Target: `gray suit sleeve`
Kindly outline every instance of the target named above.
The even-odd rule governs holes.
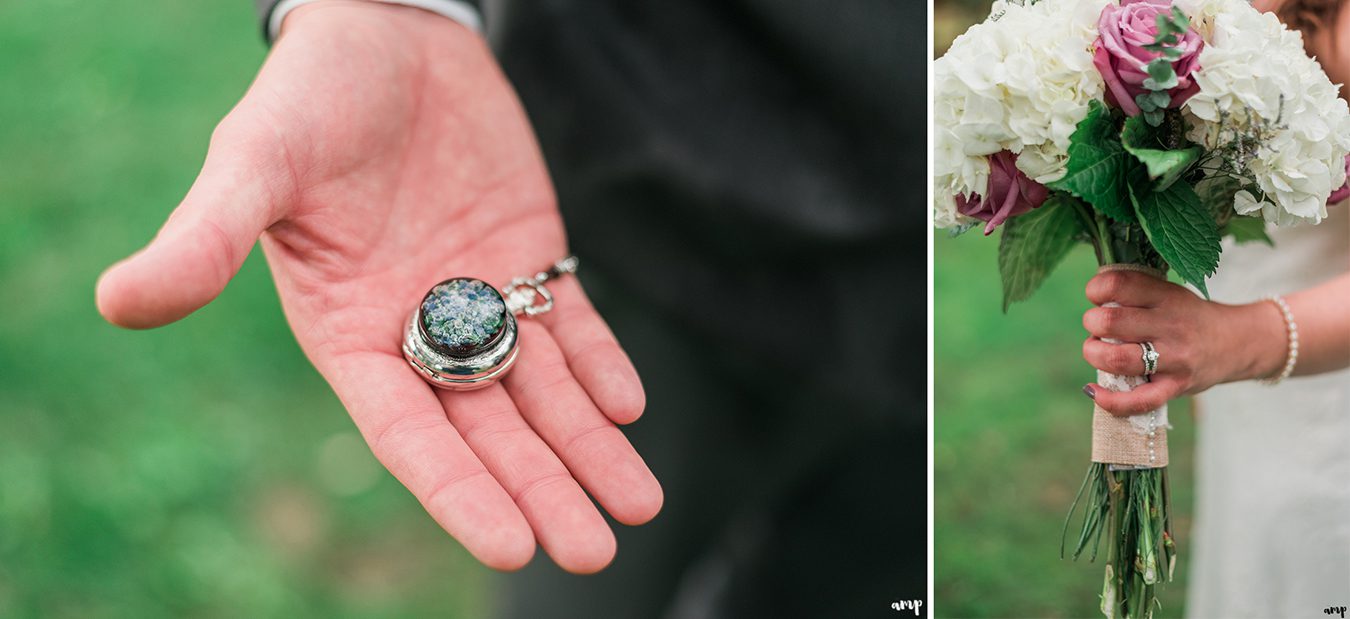
[[[255,6],[259,15],[260,30],[264,40],[270,42],[269,29],[268,24],[273,10],[281,0],[254,0]]]

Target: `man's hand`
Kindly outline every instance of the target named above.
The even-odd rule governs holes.
[[[558,301],[553,312],[520,322],[521,352],[516,366],[503,383],[465,394],[433,390],[406,364],[400,351],[402,328],[426,289],[449,276],[472,276],[499,284],[552,263],[568,250],[545,167],[524,112],[480,37],[450,20],[415,9],[368,2],[329,1],[303,6],[288,17],[282,34],[248,94],[215,130],[202,171],[186,197],[148,247],[107,271],[98,286],[98,308],[109,321],[130,328],[152,328],[181,318],[217,297],[260,237],[287,317],[303,350],[336,391],[380,461],[415,494],[429,513],[477,558],[494,569],[515,570],[530,561],[537,541],[562,568],[583,574],[604,568],[616,553],[614,535],[585,492],[625,525],[645,523],[661,509],[663,491],[616,425],[632,422],[643,412],[644,395],[635,370],[573,277],[549,284]]]

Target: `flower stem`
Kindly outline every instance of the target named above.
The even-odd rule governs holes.
[[[1099,249],[1098,253],[1099,265],[1114,264],[1117,260],[1112,241],[1108,220],[1104,214],[1097,212],[1095,215],[1095,219]]]
[[[1092,463],[1066,520],[1066,530],[1078,506],[1085,506],[1081,528],[1072,556],[1076,560],[1089,545],[1093,547],[1091,559],[1095,560],[1097,546],[1104,533],[1108,539],[1101,609],[1106,617],[1114,619],[1140,619],[1149,617],[1160,604],[1157,598],[1159,584],[1171,581],[1175,562],[1176,547],[1170,529],[1170,496],[1165,468],[1112,470],[1104,463]],[[1062,541],[1061,558],[1067,546]]]

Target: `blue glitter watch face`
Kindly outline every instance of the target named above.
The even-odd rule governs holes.
[[[427,293],[420,306],[419,325],[428,342],[440,351],[455,357],[468,357],[482,351],[500,336],[506,324],[507,310],[501,294],[487,283],[477,279],[455,278],[438,284]]]

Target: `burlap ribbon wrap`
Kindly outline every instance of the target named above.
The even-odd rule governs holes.
[[[1169,426],[1167,416],[1167,404],[1145,414],[1126,417],[1116,416],[1094,405],[1092,444],[1092,461],[1133,468],[1156,468],[1168,466],[1167,430]],[[1121,376],[1098,370],[1098,384],[1113,391],[1129,391],[1149,381],[1145,376]],[[1165,279],[1165,274],[1153,269],[1139,265],[1127,264],[1110,264],[1100,267],[1099,273],[1111,271],[1134,271]],[[1105,339],[1109,343],[1122,343],[1117,340]],[[1166,362],[1164,358],[1159,360],[1159,366]],[[1113,303],[1106,306],[1118,306]]]

